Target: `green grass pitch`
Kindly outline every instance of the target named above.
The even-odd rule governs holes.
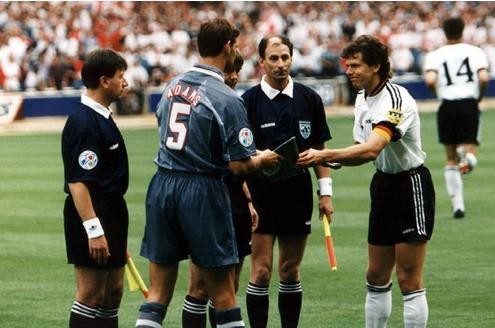
[[[60,153],[60,134],[0,136],[0,317],[1,327],[16,328],[53,327],[67,327],[69,312],[74,296],[74,280],[72,267],[66,264],[62,217],[64,194],[62,190],[63,174]],[[464,178],[467,216],[464,220],[452,220],[449,200],[446,194],[443,177],[444,153],[436,138],[435,114],[422,114],[422,131],[424,148],[428,154],[427,165],[432,170],[437,192],[437,219],[424,274],[430,310],[429,328],[459,327],[492,328],[495,324],[494,262],[495,242],[495,206],[493,189],[495,173],[495,111],[483,112],[483,140],[479,155],[479,164],[475,171]],[[321,223],[313,216],[313,232],[309,240],[302,267],[302,277],[304,298],[300,327],[324,328],[333,327],[363,327],[365,287],[364,274],[367,263],[366,239],[369,202],[368,187],[374,168],[370,164],[352,168],[346,167],[333,173],[335,214],[332,229],[339,265],[338,271],[331,273],[327,262]],[[157,147],[157,133],[155,129],[123,130],[129,153],[131,176],[127,198],[131,219],[130,226],[129,249],[146,282],[148,277],[146,261],[138,255],[144,220],[144,200],[146,188],[155,168],[152,162]],[[179,280],[165,323],[166,327],[180,327],[181,310],[187,276],[186,265],[182,264]],[[120,311],[120,327],[133,327],[139,306],[144,300],[139,292],[131,293],[126,289]],[[334,139],[327,144],[331,147],[345,146],[352,142],[352,118],[333,118],[329,120]],[[393,309],[389,327],[402,327],[402,299],[394,278],[393,297]],[[279,327],[276,294],[277,278],[276,270],[272,280],[269,327]],[[248,257],[241,279],[241,287],[238,297],[244,317],[247,322],[244,300],[249,267]]]

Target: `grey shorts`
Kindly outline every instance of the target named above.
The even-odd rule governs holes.
[[[192,261],[197,265],[203,267],[219,267],[238,263],[238,256],[232,219],[230,200],[226,186],[220,178],[190,174],[178,174],[171,171],[159,170],[152,179],[149,185],[146,200],[146,225],[141,247],[141,255],[158,264],[174,264],[190,256]]]

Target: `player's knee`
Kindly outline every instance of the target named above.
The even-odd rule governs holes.
[[[254,280],[253,282],[257,285],[259,285],[264,286],[269,284],[271,277],[272,272],[270,267],[265,266],[261,266],[256,268],[253,272]]]
[[[289,262],[282,263],[279,269],[279,273],[281,281],[299,281],[300,271],[300,265],[297,263],[292,262],[288,261]]]
[[[366,279],[367,283],[376,286],[382,286],[386,284],[390,281],[390,274],[385,274],[381,271],[379,271],[368,269],[367,273],[366,274]]]
[[[208,293],[204,285],[202,284],[192,284],[189,286],[188,295],[189,295],[197,299],[205,300],[208,299]]]
[[[421,274],[416,271],[418,270],[409,269],[411,270],[406,270],[398,270],[397,275],[397,281],[400,288],[401,292],[408,292],[416,290],[423,288]]]
[[[119,286],[115,286],[107,291],[107,292],[104,297],[104,304],[108,304],[112,307],[116,306],[115,307],[119,305],[123,295],[123,286],[121,285]]]

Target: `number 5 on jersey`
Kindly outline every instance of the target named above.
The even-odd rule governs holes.
[[[166,143],[167,148],[177,150],[182,150],[185,142],[188,131],[188,124],[191,107],[189,104],[179,103],[173,103],[171,109],[168,127]]]

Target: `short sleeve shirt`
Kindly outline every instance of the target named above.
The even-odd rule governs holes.
[[[330,131],[326,122],[325,110],[320,96],[312,89],[290,79],[286,88],[282,91],[271,88],[263,79],[261,83],[246,91],[242,96],[245,102],[249,120],[253,130],[256,145],[260,149],[273,149],[294,135],[300,152],[331,139]]]
[[[210,175],[222,175],[228,172],[228,162],[247,158],[257,153],[251,130],[249,126],[243,101],[232,89],[225,85],[222,72],[214,67],[200,64],[196,64],[190,70],[174,79],[167,85],[157,108],[157,116],[159,125],[160,145],[158,155],[154,161],[159,167],[170,170]]]
[[[382,124],[393,130],[393,136],[391,142],[381,151],[374,164],[378,170],[387,173],[397,173],[415,168],[423,164],[427,155],[422,150],[420,131],[420,120],[416,103],[407,90],[401,86],[389,82],[386,82],[381,90],[373,96],[366,96],[364,91],[360,91],[357,96],[354,109],[355,115],[354,126],[353,130],[354,140],[359,143],[365,143],[369,138],[373,130],[377,125]]]
[[[479,89],[478,71],[482,69],[488,69],[488,61],[482,49],[475,46],[463,43],[446,45],[428,53],[425,59],[424,71],[436,71],[438,75],[436,86],[438,99],[450,100],[465,99],[467,98],[478,99],[480,90]]]
[[[85,182],[91,192],[112,193],[124,195],[128,187],[129,176],[127,152],[123,137],[111,116],[111,111],[87,96],[83,95],[74,113],[69,116],[62,132],[62,155],[64,167],[64,191],[69,194],[68,183]]]

